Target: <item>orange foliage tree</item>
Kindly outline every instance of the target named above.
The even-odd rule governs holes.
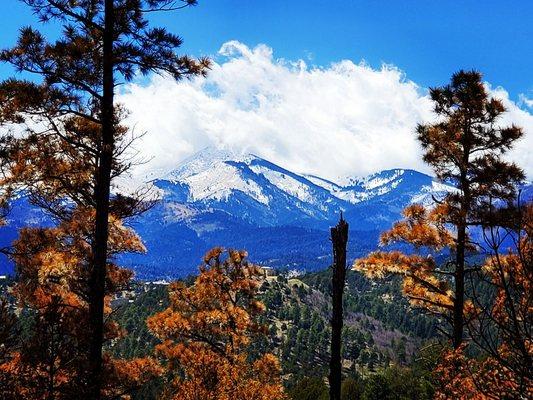
[[[484,231],[490,254],[478,275],[478,280],[485,284],[485,289],[483,294],[474,286],[473,300],[476,307],[476,317],[468,326],[471,338],[483,351],[486,356],[481,360],[467,358],[464,353],[464,346],[455,351],[446,353],[443,362],[436,371],[440,385],[437,395],[440,399],[456,398],[461,399],[510,399],[533,398],[533,298],[531,294],[533,289],[533,204],[530,203],[511,213],[503,212],[504,219],[499,216],[495,220],[504,226],[487,226]],[[505,240],[513,240],[513,248],[507,252],[501,251]]]
[[[525,176],[516,165],[501,158],[523,134],[522,129],[514,125],[502,128],[499,124],[499,119],[506,109],[500,100],[490,97],[486,90],[480,73],[473,71],[460,71],[453,75],[449,85],[431,89],[430,93],[438,119],[435,123],[417,126],[418,139],[424,150],[424,159],[433,169],[437,177],[454,185],[456,189],[437,202],[437,206],[432,210],[425,211],[419,206],[408,207],[404,214],[406,219],[396,224],[391,231],[382,236],[382,243],[403,242],[418,250],[422,248],[434,252],[448,248],[454,256],[439,270],[433,258],[422,253],[407,254],[400,252],[378,252],[356,262],[354,267],[372,277],[396,274],[404,277],[404,291],[415,304],[439,313],[451,322],[451,329],[447,333],[456,349],[463,343],[464,328],[468,321],[472,308],[465,292],[466,276],[477,269],[469,267],[467,260],[468,251],[476,249],[468,234],[469,226],[482,225],[492,201],[498,200],[504,203],[512,203],[516,196],[516,186]]]
[[[118,86],[140,74],[165,73],[178,80],[186,76],[203,75],[209,66],[207,58],[198,60],[176,53],[182,42],[181,38],[160,27],[153,27],[148,16],[155,13],[180,9],[197,4],[196,0],[21,0],[42,23],[53,21],[60,26],[57,38],[49,39],[34,26],[22,27],[17,43],[11,48],[0,51],[0,62],[7,62],[18,72],[34,76],[31,80],[13,78],[0,82],[0,123],[25,125],[32,137],[56,135],[60,141],[73,122],[86,126],[92,125],[98,131],[96,147],[85,146],[83,132],[73,138],[78,150],[83,150],[82,163],[89,160],[94,166],[90,197],[94,211],[90,266],[91,270],[89,290],[89,319],[87,329],[93,330],[89,349],[91,365],[85,397],[93,399],[100,399],[103,375],[103,359],[106,268],[109,258],[108,244],[109,240],[108,224],[113,211],[113,185],[117,151],[116,130],[118,122],[123,118],[115,101],[115,94]],[[63,170],[56,170],[58,181]],[[64,178],[62,185],[69,186]],[[57,155],[47,152],[53,157]]]
[[[29,317],[30,327],[28,335],[0,366],[0,375],[10,389],[6,399],[70,399],[84,392],[86,383],[84,379],[89,363],[86,350],[90,339],[90,333],[87,329],[88,311],[87,293],[88,267],[87,255],[90,220],[95,215],[93,210],[77,210],[69,221],[63,221],[55,228],[22,228],[11,254],[18,271],[18,279],[12,290],[18,306]],[[105,356],[106,378],[103,391],[104,398],[116,398],[131,391],[158,374],[160,370],[155,360],[149,358],[124,361]],[[110,262],[107,266],[106,299],[106,319],[105,340],[114,340],[126,333],[110,318],[112,298],[117,291],[127,288],[132,273]],[[114,251],[142,251],[143,247],[138,237],[117,220],[113,220],[110,225],[110,248]]]
[[[92,337],[89,320],[90,296],[91,288],[90,281],[94,232],[95,200],[93,195],[97,163],[99,127],[79,117],[61,119],[61,130],[28,131],[25,136],[5,135],[0,139],[0,167],[2,174],[0,181],[0,203],[7,203],[12,194],[25,193],[33,204],[44,210],[54,221],[51,227],[23,228],[12,248],[5,251],[15,263],[18,278],[11,292],[29,327],[27,335],[6,347],[7,353],[0,362],[0,380],[6,399],[69,399],[88,391],[87,378],[91,363],[89,349]],[[108,262],[106,266],[104,325],[104,340],[108,341],[126,334],[112,321],[110,302],[117,292],[128,287],[132,272],[116,265],[112,258],[120,252],[140,252],[145,250],[140,238],[122,222],[150,206],[141,194],[137,193],[130,196],[114,195],[111,201],[109,224]],[[104,354],[105,377],[102,382],[102,397],[117,398],[128,393],[159,373],[160,369],[154,359],[116,360]],[[118,176],[129,169],[129,163],[121,161],[120,156],[131,141],[127,129],[117,125],[114,130],[116,143],[113,176]],[[8,108],[0,107],[3,117],[14,116]],[[27,102],[40,101],[32,96]]]
[[[420,307],[443,318],[451,323],[454,299],[454,294],[448,279],[450,271],[439,268],[433,254],[439,254],[445,249],[453,248],[455,242],[452,233],[445,225],[445,220],[442,214],[442,206],[429,210],[420,204],[415,204],[408,207],[403,211],[404,219],[395,223],[392,229],[382,234],[380,240],[380,245],[388,245],[394,243],[399,243],[411,247],[414,251],[409,254],[399,251],[376,251],[364,258],[356,260],[354,268],[362,272],[371,279],[382,279],[392,274],[401,276],[403,292],[414,306]]]
[[[179,282],[170,285],[170,307],[148,319],[148,328],[163,342],[156,348],[165,360],[169,379],[163,398],[186,400],[272,400],[285,398],[280,379],[280,366],[277,358],[271,354],[265,354],[252,361],[247,350],[254,336],[266,333],[266,328],[257,323],[257,316],[264,310],[264,306],[256,297],[262,275],[258,267],[246,262],[246,253],[242,251],[225,251],[216,247],[204,256],[205,265],[200,268],[200,274],[190,288]]]

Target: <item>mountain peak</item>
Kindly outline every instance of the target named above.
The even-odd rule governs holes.
[[[218,148],[209,146],[193,154],[182,161],[178,167],[163,175],[160,180],[174,181],[184,179],[210,168],[213,168],[220,164],[228,161],[237,162],[242,162],[254,158],[254,156],[240,152],[227,148]]]
[[[182,162],[179,167],[156,181],[156,185],[175,201],[198,204],[198,206],[224,210],[230,214],[242,213],[245,218],[252,220],[256,219],[265,225],[284,223],[289,224],[295,220],[328,221],[342,211],[346,211],[357,205],[374,201],[395,203],[396,198],[401,198],[399,207],[414,201],[429,202],[433,194],[446,191],[445,185],[436,186],[436,181],[431,177],[413,170],[397,168],[378,172],[365,177],[356,177],[347,179],[345,184],[339,184],[314,175],[301,175],[290,171],[257,156],[231,150],[208,147],[195,154]]]

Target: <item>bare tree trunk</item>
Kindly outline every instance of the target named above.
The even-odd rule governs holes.
[[[96,400],[101,399],[103,357],[102,350],[104,339],[104,304],[108,238],[108,226],[111,174],[114,143],[114,101],[113,50],[114,25],[113,0],[105,0],[105,15],[103,41],[103,92],[101,108],[102,133],[100,154],[97,172],[95,193],[96,203],[95,229],[93,243],[93,262],[90,280],[90,294],[89,315],[92,333],[89,352],[90,359],[89,384],[89,398]]]
[[[330,386],[329,390],[330,396],[330,400],[340,400],[341,392],[342,369],[341,362],[341,336],[343,325],[343,294],[346,276],[346,249],[348,238],[348,225],[341,215],[339,223],[335,227],[331,228],[331,238],[333,246],[332,296],[332,313],[331,326],[332,332],[329,382]]]

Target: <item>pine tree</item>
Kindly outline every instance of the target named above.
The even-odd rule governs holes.
[[[355,267],[371,277],[383,277],[390,273],[403,276],[404,291],[413,303],[440,314],[451,323],[451,332],[447,332],[452,340],[454,348],[459,348],[463,342],[465,318],[472,310],[472,303],[465,300],[465,277],[476,268],[469,268],[466,262],[468,251],[475,251],[476,245],[468,237],[468,227],[483,224],[488,218],[487,213],[495,202],[510,203],[516,198],[516,186],[525,176],[515,164],[503,160],[503,156],[524,133],[518,126],[501,127],[498,120],[505,111],[505,107],[500,100],[490,97],[478,72],[460,71],[453,75],[449,85],[429,90],[439,122],[417,126],[418,138],[425,152],[424,159],[432,168],[439,179],[455,186],[457,190],[450,193],[431,210],[418,205],[409,206],[404,212],[405,219],[395,224],[393,228],[381,236],[381,243],[386,245],[395,242],[406,243],[416,250],[428,250],[432,253],[439,252],[446,248],[452,251],[455,257],[442,268],[438,268],[433,257],[420,251],[407,255],[399,251],[387,252],[376,252],[356,262]]]
[[[474,287],[473,300],[476,311],[476,318],[467,326],[473,342],[482,350],[485,356],[481,359],[472,359],[466,355],[464,347],[446,353],[443,361],[437,371],[439,382],[438,398],[443,399],[451,398],[510,399],[529,398],[533,396],[533,350],[531,346],[533,339],[533,299],[531,295],[533,280],[533,204],[529,202],[515,210],[498,210],[492,222],[499,221],[500,226],[494,225],[485,227],[486,242],[490,254],[476,277],[482,283],[483,293]],[[504,251],[505,238],[513,238],[513,245],[508,251]]]
[[[109,250],[110,222],[115,211],[111,191],[112,180],[125,169],[118,161],[123,149],[116,141],[117,131],[124,114],[113,99],[117,85],[132,79],[139,73],[164,72],[177,79],[187,76],[204,74],[209,65],[207,59],[194,60],[186,56],[179,56],[174,52],[182,43],[181,38],[161,28],[149,28],[148,13],[174,10],[196,4],[195,0],[23,0],[43,22],[57,20],[63,28],[60,38],[51,42],[33,27],[22,27],[17,46],[0,52],[0,60],[12,64],[18,71],[38,75],[43,79],[39,82],[11,78],[0,84],[0,123],[26,124],[28,138],[33,138],[42,144],[42,137],[52,136],[58,141],[65,140],[82,155],[80,163],[87,162],[92,168],[79,167],[94,177],[86,188],[83,199],[78,198],[80,193],[71,192],[68,181],[55,174],[53,180],[64,187],[67,198],[85,202],[94,210],[89,241],[90,245],[88,298],[90,339],[89,354],[91,364],[86,398],[99,399],[102,392],[105,294],[106,290],[106,266],[111,255]],[[62,199],[38,195],[37,203],[54,214]],[[86,138],[86,130],[96,130],[99,134]],[[29,171],[40,177],[44,176],[39,170]],[[49,156],[57,156],[52,150],[44,149]],[[137,202],[128,200],[121,203],[125,206]],[[95,138],[97,142],[87,145],[86,141]],[[17,145],[12,136],[10,145]]]
[[[58,223],[54,226],[22,229],[13,247],[8,253],[15,264],[18,278],[11,291],[29,324],[28,334],[9,350],[9,356],[0,364],[0,378],[9,388],[7,398],[24,399],[69,399],[88,391],[86,377],[90,368],[89,349],[92,337],[89,322],[89,308],[91,249],[95,213],[92,192],[95,180],[95,166],[85,152],[86,148],[98,149],[99,128],[76,117],[64,121],[62,136],[40,132],[29,132],[23,137],[6,136],[2,140],[2,153],[1,166],[4,173],[0,184],[8,193],[23,188],[32,202],[45,210]],[[156,375],[160,370],[155,360],[146,358],[127,361],[116,360],[106,355],[103,365],[106,372],[102,384],[102,395],[108,399],[127,393]],[[116,195],[111,202],[113,212],[109,222],[109,254],[113,255],[124,251],[141,252],[144,248],[138,236],[123,224],[123,219],[142,211],[145,206],[141,198],[127,198]],[[110,301],[118,291],[128,288],[132,272],[119,267],[110,259],[106,264],[106,272],[104,341],[120,338],[124,333],[110,318]],[[116,143],[124,143],[128,129],[116,127]],[[114,173],[118,175],[126,167],[117,161]]]
[[[485,212],[496,199],[510,203],[516,198],[516,185],[524,178],[524,174],[515,164],[505,161],[502,157],[523,134],[522,129],[514,125],[503,127],[498,126],[498,119],[506,110],[501,100],[490,98],[483,83],[481,74],[475,71],[460,71],[453,75],[449,85],[431,90],[431,97],[435,104],[434,111],[443,121],[432,124],[418,126],[417,131],[419,140],[425,150],[424,161],[431,165],[439,179],[452,182],[457,188],[457,192],[449,194],[442,204],[446,207],[446,222],[452,224],[456,229],[454,277],[453,344],[456,349],[461,345],[463,338],[464,319],[463,312],[465,292],[465,252],[469,244],[467,233],[469,226],[482,224]]]
[[[230,398],[236,400],[273,400],[285,398],[280,378],[279,360],[272,354],[263,354],[254,361],[249,358],[248,349],[255,336],[268,334],[268,329],[258,323],[258,317],[264,310],[264,306],[257,298],[257,292],[263,275],[257,266],[249,264],[244,251],[228,251],[226,256],[221,248],[215,248],[206,254],[200,274],[189,288],[179,281],[170,286],[170,307],[148,319],[147,326],[163,342],[156,348],[166,361],[169,380],[163,397],[178,400],[221,400]]]

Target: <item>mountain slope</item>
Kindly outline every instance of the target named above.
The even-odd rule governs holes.
[[[229,152],[217,151],[208,148],[188,159],[175,170],[152,182],[161,190],[164,201],[184,202],[204,210],[210,208],[225,211],[255,225],[262,226],[296,225],[303,226],[307,223],[314,224],[331,219],[339,210],[348,207],[344,200],[337,198],[324,188],[315,184],[304,177],[287,170],[254,155],[237,156]]]
[[[205,210],[210,208],[223,211],[259,226],[295,225],[325,228],[338,217],[339,213],[355,211],[360,217],[365,215],[360,208],[373,208],[387,206],[393,214],[410,202],[420,202],[428,204],[432,201],[432,196],[441,197],[452,188],[437,182],[430,176],[415,171],[399,169],[383,171],[363,178],[349,178],[345,186],[311,175],[300,175],[285,169],[254,155],[239,155],[207,148],[185,161],[177,169],[154,181],[154,185],[160,189],[164,201],[177,202],[184,202],[197,208]],[[379,221],[390,222],[391,215],[380,215],[364,224],[364,229],[383,228]],[[372,225],[375,221],[379,226]]]
[[[344,186],[316,176],[297,174],[252,154],[242,155],[207,148],[186,160],[174,170],[151,182],[160,190],[161,201],[154,209],[139,218],[135,226],[148,248],[148,255],[127,255],[121,260],[136,270],[142,277],[182,275],[194,271],[203,253],[212,246],[223,246],[247,249],[254,260],[271,266],[311,270],[321,269],[330,264],[329,229],[342,211],[352,226],[349,255],[354,258],[362,255],[375,248],[380,231],[389,227],[400,215],[401,210],[408,204],[418,201],[428,204],[432,201],[432,196],[439,197],[452,188],[438,183],[429,176],[415,171],[398,169],[379,172],[368,177],[347,179]]]
[[[195,272],[202,255],[213,246],[246,248],[254,261],[280,268],[315,270],[329,266],[330,260],[329,227],[335,223],[342,211],[350,225],[349,257],[356,258],[375,248],[380,231],[388,228],[399,218],[404,207],[415,202],[427,205],[454,189],[423,173],[406,169],[385,170],[365,177],[349,177],[338,183],[316,176],[297,174],[252,154],[243,155],[207,148],[186,160],[175,169],[151,181],[158,191],[161,198],[154,208],[131,222],[145,242],[148,252],[144,255],[123,254],[119,261],[134,269],[141,279],[173,278]],[[9,244],[16,236],[16,229],[27,224],[37,225],[46,223],[46,217],[38,210],[31,207],[24,197],[15,201],[10,218],[11,225],[0,232],[0,246]],[[11,268],[5,259],[0,259],[0,274]],[[523,197],[531,198],[531,185],[523,187]]]

